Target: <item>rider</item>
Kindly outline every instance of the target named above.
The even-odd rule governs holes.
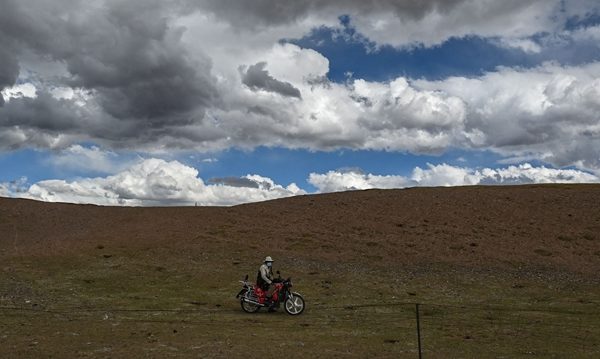
[[[273,284],[273,278],[274,280],[272,268],[273,259],[269,255],[265,259],[263,264],[261,265],[257,274],[257,285],[263,290],[267,292],[267,300],[271,300],[275,287]]]

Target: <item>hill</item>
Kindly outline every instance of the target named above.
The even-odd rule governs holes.
[[[48,203],[0,198],[0,302],[2,357],[50,356],[55,357],[167,357],[243,357],[249,348],[266,357],[283,354],[301,357],[309,355],[363,357],[415,357],[414,302],[423,303],[426,357],[512,357],[550,356],[595,357],[600,351],[600,314],[597,309],[600,257],[600,185],[534,185],[374,190],[304,196],[232,207],[132,208]],[[251,315],[243,314],[234,298],[237,280],[247,273],[253,277],[264,255],[271,255],[284,274],[291,274],[310,307],[299,319],[280,313]],[[251,342],[267,337],[274,340],[275,352],[258,347]]]
[[[100,245],[143,246],[192,248],[200,243],[220,241],[233,260],[244,257],[255,260],[266,252],[275,253],[280,257],[356,262],[370,261],[404,266],[419,264],[442,263],[480,267],[544,267],[592,274],[600,271],[600,185],[538,185],[532,186],[426,188],[399,190],[373,190],[298,197],[233,207],[136,208],[45,203],[26,200],[0,198],[0,217],[2,221],[2,250],[5,256],[16,253],[41,255],[74,253]]]

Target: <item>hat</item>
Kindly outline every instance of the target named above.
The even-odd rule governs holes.
[[[269,256],[267,256],[264,261],[265,262],[273,262],[273,259]]]

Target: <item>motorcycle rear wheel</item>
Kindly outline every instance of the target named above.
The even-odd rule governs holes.
[[[242,299],[240,302],[241,306],[241,307],[245,312],[250,313],[255,313],[259,311],[261,307],[257,305],[247,302]]]
[[[300,294],[296,293],[292,293],[287,299],[284,304],[284,308],[287,313],[291,315],[298,315],[302,313],[304,311],[305,307],[305,302],[303,298]]]

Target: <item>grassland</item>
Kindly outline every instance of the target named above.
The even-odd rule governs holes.
[[[500,232],[505,216],[494,214],[501,206],[488,205],[487,212],[455,202],[461,213],[422,212],[415,206],[403,211],[381,202],[381,194],[393,203],[411,201],[406,192],[358,192],[325,197],[307,197],[232,208],[146,209],[105,208],[3,200],[0,204],[0,307],[0,358],[56,358],[279,357],[418,358],[414,303],[420,303],[423,358],[596,358],[600,356],[600,289],[597,276],[599,243],[595,235],[600,214],[594,203],[598,187],[534,187],[542,193],[522,201],[554,203],[554,207],[535,206],[541,211],[515,222],[507,232]],[[254,275],[264,254],[275,256],[277,268],[294,279],[295,289],[305,296],[308,310],[297,318],[281,312],[245,314],[234,297],[244,274]],[[443,189],[422,192],[423,208],[443,206],[449,196]],[[505,202],[508,195],[515,200],[513,211],[528,210],[518,203],[520,187],[484,194]],[[481,219],[482,223],[451,222],[452,216]],[[344,212],[346,207],[354,208],[354,216]],[[315,206],[325,215],[310,213]],[[463,201],[475,201],[463,195]]]

